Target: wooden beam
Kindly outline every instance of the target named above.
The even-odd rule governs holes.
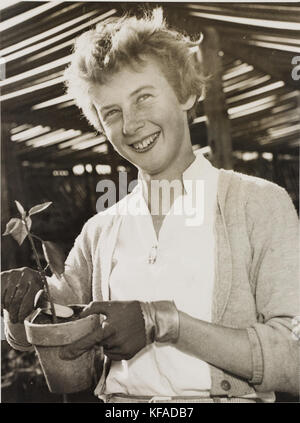
[[[43,51],[39,53],[24,59],[18,59],[12,62],[7,62],[7,75],[14,76],[31,70],[47,64],[51,62],[55,61],[64,57],[70,56],[72,53],[72,44],[73,42],[69,40],[65,45],[59,46],[58,45],[47,51]],[[52,71],[54,74],[59,72],[62,74],[67,65],[64,65],[60,68],[53,68]],[[43,75],[38,75],[33,79],[33,83],[37,83],[41,79],[43,78]],[[49,68],[49,74],[51,74],[51,70]],[[24,85],[25,85],[27,81],[24,81]]]
[[[279,41],[275,42],[261,39],[258,35],[254,36],[247,37],[243,36],[242,31],[238,36],[229,32],[220,30],[220,34],[222,34],[222,41],[224,37],[228,43],[238,43],[253,49],[253,50],[257,49],[257,54],[262,54],[269,55],[273,59],[277,59],[282,67],[285,67],[287,63],[290,63],[292,57],[299,54],[299,48],[300,44],[299,42],[292,45],[288,44],[284,41],[280,42]]]
[[[186,16],[184,10],[181,13],[181,18],[182,24],[178,27],[184,30],[188,29],[190,34],[195,36],[204,30],[206,26],[213,26],[220,35],[220,39],[222,42],[227,33],[229,35],[235,34],[235,41],[244,41],[248,39],[252,39],[253,35],[255,37],[263,35],[267,36],[286,37],[291,38],[295,40],[299,40],[299,31],[287,31],[282,29],[270,28],[249,27],[248,25],[236,24],[214,20],[206,19],[190,15],[188,11]],[[226,52],[222,47],[222,50],[226,53],[239,57],[230,41]],[[175,15],[174,19],[174,23],[171,21],[173,25],[177,27],[178,20]],[[178,9],[179,13],[180,9]]]
[[[229,81],[223,81],[224,92],[226,96],[226,99],[233,97],[259,89],[272,83],[278,82],[273,78],[269,75],[264,74],[258,71],[246,73],[247,77],[239,82],[236,83],[226,84],[226,87],[224,83]]]
[[[238,149],[237,146],[241,147],[242,145],[244,150],[246,150],[252,146],[253,149],[257,151],[287,151],[294,148],[291,144],[298,140],[299,140],[299,134],[295,133],[291,135],[286,135],[268,142],[261,144],[259,139],[255,139],[247,136],[241,137],[233,141],[234,149]]]
[[[292,47],[299,47],[299,35],[298,38],[295,34],[283,33],[279,34],[275,32],[270,32],[266,33],[264,30],[256,31],[247,27],[243,29],[239,28],[229,28],[225,26],[221,28],[220,27],[219,32],[223,34],[228,38],[233,38],[237,42],[242,42],[246,43],[257,40],[275,43],[279,48],[278,44],[286,45]]]
[[[4,21],[9,19],[17,15],[25,12],[31,9],[36,6],[36,5],[31,2],[27,2],[24,1],[20,2],[16,2],[16,3],[1,10],[1,20]]]
[[[6,48],[1,51],[2,56],[4,56],[7,62],[11,60],[15,60],[13,56],[23,57],[29,54],[33,54],[37,51],[45,48],[49,49],[49,46],[54,44],[63,42],[66,38],[70,36],[74,37],[76,33],[82,29],[80,25],[83,21],[89,19],[98,12],[94,10],[87,14],[81,15],[78,17],[68,20],[61,25],[57,25],[50,30],[40,33],[31,38],[27,38],[20,43],[14,44]]]
[[[45,64],[13,76],[9,77],[4,81],[0,85],[5,90],[2,95],[4,95],[10,92],[13,92],[24,87],[28,84],[33,85],[38,78],[44,77],[51,76],[52,73],[57,72],[63,71],[69,63],[71,59],[71,55],[54,60],[53,62],[49,62]],[[11,87],[10,89],[7,87]]]
[[[231,139],[230,122],[227,113],[226,105],[222,85],[222,60],[218,54],[220,50],[220,44],[217,31],[211,27],[206,27],[204,33],[204,40],[202,45],[202,49],[204,73],[206,76],[211,75],[212,77],[208,86],[207,94],[204,100],[204,110],[207,118],[208,134],[208,142],[212,150],[214,163],[216,167],[228,169],[232,169],[232,150]]]
[[[266,107],[266,109],[262,110],[257,110],[252,113],[248,113],[248,114],[243,116],[237,117],[233,119],[231,117],[231,123],[232,127],[237,127],[241,124],[239,123],[242,122],[242,125],[246,125],[248,123],[250,124],[251,122],[260,120],[261,119],[272,115],[273,110],[277,108],[284,108],[284,110],[295,110],[298,106],[297,102],[297,98],[293,98],[295,99],[290,99],[282,100],[278,99],[276,100],[276,104],[271,106]]]
[[[292,64],[287,58],[285,61],[285,67],[279,65],[283,60],[283,55],[278,51],[274,52],[269,50],[255,47],[240,43],[234,42],[233,40],[229,40],[224,37],[221,37],[222,48],[225,52],[230,54],[233,51],[241,59],[247,63],[252,65],[257,69],[272,76],[274,78],[278,80],[283,80],[288,85],[293,88],[299,89],[299,81],[292,80]],[[288,58],[291,55],[284,55]]]
[[[63,1],[58,1],[54,3],[48,3],[35,7],[29,11],[24,12],[21,14],[13,17],[5,21],[0,24],[0,32],[4,32],[8,30],[12,31],[13,30],[20,25],[24,25],[24,22],[30,21],[31,23],[35,20],[39,21],[52,9],[57,9],[58,5],[60,7]]]
[[[188,11],[188,16],[193,17],[198,20],[198,25],[209,26],[213,26],[217,30],[221,30],[222,28],[231,29],[238,29],[242,32],[244,29],[249,28],[256,34],[261,33],[262,29],[266,33],[270,34],[287,35],[295,37],[299,31],[299,23],[284,22],[279,26],[276,22],[268,21],[269,25],[262,21],[261,22],[255,21],[251,25],[247,18],[239,17],[224,17],[221,15],[204,13],[196,11]]]
[[[59,77],[31,86],[24,88],[22,88],[16,92],[12,92],[7,94],[1,98],[1,103],[5,105],[6,110],[12,109],[15,113],[15,104],[20,105],[24,111],[24,104],[21,106],[20,103],[28,103],[28,107],[35,104],[40,98],[52,88],[54,90],[59,90],[59,95],[63,95],[64,93],[63,77]],[[31,110],[25,106],[25,110]],[[54,97],[51,96],[49,99]]]
[[[276,7],[276,3],[269,6],[253,4],[249,7],[249,5],[245,6],[237,4],[232,5],[224,4],[213,5],[205,3],[195,4],[188,4],[181,6],[189,10],[191,10],[224,16],[231,16],[245,18],[250,18],[254,19],[263,20],[261,19],[272,21],[300,22],[300,10],[299,6],[297,7],[290,8],[279,6],[281,7]]]
[[[27,24],[26,33],[26,37],[28,38],[37,34],[43,31],[53,28],[54,25],[53,22],[57,25],[61,24],[67,20],[82,14],[82,4],[83,3],[79,2],[75,5],[69,5],[63,8],[61,6],[57,7],[57,11],[53,13],[48,13],[47,16],[41,17],[36,18],[31,20],[30,24]],[[14,44],[20,42],[24,40],[24,23],[22,25],[9,29],[3,33],[2,37],[2,45],[5,47],[9,45]],[[79,10],[72,10],[77,8]]]
[[[91,133],[87,134],[83,134],[79,136],[75,137],[71,137],[67,140],[62,141],[58,141],[52,144],[46,145],[43,147],[34,147],[32,146],[23,148],[21,147],[18,152],[18,156],[25,160],[28,158],[31,161],[48,161],[53,159],[54,161],[59,158],[64,156],[73,155],[81,151],[70,148],[59,149],[59,145],[71,141],[77,142],[75,141],[78,139],[80,143],[80,140],[83,136],[88,135],[89,139],[85,141],[87,142],[91,141],[98,137],[95,133]],[[92,146],[87,149],[82,150],[82,152],[90,150],[103,143],[100,142],[99,144]]]
[[[62,167],[69,168],[79,163],[85,164],[89,163],[94,164],[112,164],[112,158],[110,153],[104,154],[99,154],[91,149],[89,150],[79,151],[75,151],[71,154],[67,156],[59,157],[51,157],[49,162],[56,166]],[[48,165],[47,157],[44,158],[43,162]],[[29,163],[31,158],[28,158]],[[120,163],[117,161],[118,164],[122,164],[120,161]],[[114,153],[117,157],[117,153]]]
[[[91,158],[95,158],[95,160],[100,157],[102,157],[102,155],[94,151],[93,152],[93,147],[83,150],[74,150],[68,149],[68,151],[57,151],[57,154],[52,152],[48,157],[46,146],[43,152],[39,151],[39,155],[34,155],[34,149],[26,154],[22,154],[22,160],[27,160],[32,162],[36,161],[41,161],[46,162],[50,161],[53,162],[58,163],[62,161],[67,162],[70,160],[73,161],[77,161],[87,157],[88,161]]]
[[[262,116],[261,119],[254,120],[248,121],[245,123],[241,121],[236,125],[234,125],[234,119],[232,122],[232,128],[234,137],[242,135],[244,133],[253,134],[265,130],[279,126],[283,124],[300,122],[299,121],[300,110],[296,109],[291,110],[282,112],[281,113],[273,114],[269,112],[267,116]]]
[[[299,146],[288,144],[295,141],[296,139],[295,137],[290,139],[288,143],[275,144],[270,144],[260,145],[257,143],[252,142],[252,140],[246,139],[240,137],[238,140],[233,140],[233,151],[246,151],[269,152],[277,152],[283,154],[290,154],[295,155],[298,159]]]
[[[253,68],[253,70],[249,70],[241,75],[233,76],[229,79],[223,81],[224,92],[227,98],[234,95],[239,94],[245,91],[262,86],[267,83],[271,82],[275,82],[275,79],[272,80],[270,75],[268,79],[265,74]],[[241,61],[241,64],[246,64]]]
[[[35,105],[61,96],[66,94],[62,76],[57,75],[53,78],[45,80],[41,79],[41,82],[33,85],[29,85],[16,91],[9,93],[1,98],[1,103],[5,106],[6,110],[10,110],[14,113],[19,113],[24,114],[24,110],[31,112],[30,108]]]
[[[94,15],[93,19],[85,19],[86,22],[60,34],[29,47],[29,50],[33,48],[39,49],[39,51],[35,53],[30,53],[29,57],[25,56],[17,59],[12,62],[7,63],[8,74],[11,72],[16,72],[17,65],[23,71],[29,70],[33,67],[37,67],[46,64],[52,60],[58,59],[72,53],[72,45],[76,37],[81,33],[89,29],[98,22],[102,21],[116,13],[116,9],[112,9],[105,11],[101,9],[95,11],[91,11]],[[44,43],[53,44],[53,47],[46,47]],[[24,49],[23,51],[25,54],[28,49]],[[56,28],[51,28],[50,31],[52,31]],[[68,22],[64,22],[65,26]],[[57,40],[61,38],[61,41]]]
[[[246,105],[253,102],[265,99],[267,97],[273,96],[273,95],[279,98],[279,96],[285,94],[287,91],[285,87],[283,86],[284,87],[279,87],[269,91],[266,91],[262,93],[255,95],[243,98],[238,98],[236,101],[226,101],[227,105],[228,108],[237,107],[244,105]],[[249,89],[245,92],[249,91],[249,94],[257,88],[255,86],[253,89]],[[232,96],[227,98],[227,100],[229,100],[233,98],[238,96],[234,95]],[[267,84],[269,83],[265,84],[263,85],[269,85]]]
[[[31,124],[34,126],[39,125],[46,126],[50,126],[53,130],[62,128],[67,129],[79,129],[85,132],[96,131],[88,122],[85,117],[81,115],[79,110],[74,106],[71,111],[69,107],[67,113],[63,110],[56,111],[51,111],[50,108],[44,110],[40,110],[32,112],[17,113],[12,113],[11,110],[4,110],[2,114],[2,118],[3,122],[11,123],[15,123],[20,125],[26,123]]]

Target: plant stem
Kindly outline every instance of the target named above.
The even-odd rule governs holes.
[[[31,244],[35,259],[42,282],[46,290],[50,304],[51,311],[52,315],[52,319],[54,324],[58,323],[54,306],[50,293],[49,286],[46,277],[45,273],[41,265],[40,261],[34,242],[33,238],[30,232],[26,221],[24,220],[25,225],[27,232],[29,240]]]
[[[42,243],[43,241],[41,238],[31,232],[30,231],[30,235],[34,238],[38,240]]]

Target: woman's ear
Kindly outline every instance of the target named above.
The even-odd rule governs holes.
[[[182,104],[181,105],[183,111],[187,111],[191,109],[194,105],[196,100],[196,95],[192,95],[190,96],[189,96],[186,102]]]

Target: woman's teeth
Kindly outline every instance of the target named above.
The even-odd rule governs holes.
[[[159,132],[148,137],[142,141],[141,142],[137,142],[131,145],[136,151],[143,150],[150,146],[150,145],[154,143],[154,142],[157,138],[159,136]]]

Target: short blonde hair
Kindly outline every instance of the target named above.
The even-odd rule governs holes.
[[[150,13],[145,13],[144,18],[131,17],[111,18],[99,24],[95,28],[84,33],[76,40],[70,66],[66,70],[65,75],[68,92],[75,100],[77,105],[83,112],[89,121],[97,130],[102,131],[101,125],[94,107],[89,97],[89,89],[92,84],[104,84],[111,75],[119,71],[125,64],[135,68],[141,68],[148,58],[153,58],[172,87],[180,103],[184,104],[191,94],[196,96],[195,104],[188,113],[189,120],[195,116],[195,110],[198,100],[203,93],[203,89],[205,85],[205,79],[202,74],[200,64],[195,55],[195,47],[200,45],[200,40],[193,41],[182,33],[169,29],[163,18],[161,9],[157,8]]]

